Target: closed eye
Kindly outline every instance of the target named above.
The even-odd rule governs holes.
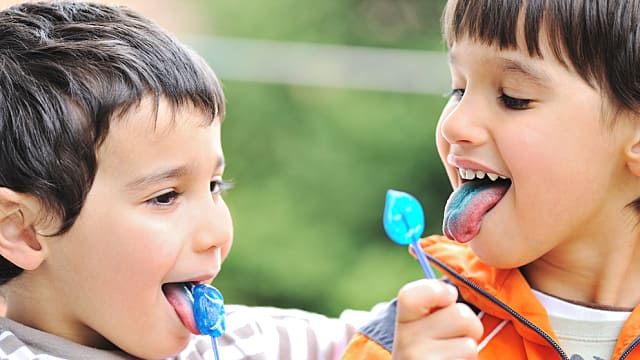
[[[531,100],[527,99],[521,99],[512,97],[505,94],[502,94],[499,98],[500,100],[507,108],[515,110],[524,110],[528,108],[531,102]]]

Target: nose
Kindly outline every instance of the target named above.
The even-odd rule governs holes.
[[[197,220],[192,239],[192,244],[194,252],[206,252],[216,248],[221,249],[224,258],[230,247],[233,235],[233,227],[230,212],[224,200],[218,195],[212,197],[210,193],[208,198],[202,200],[196,214]]]
[[[487,141],[488,135],[486,124],[486,119],[490,116],[487,105],[483,105],[480,98],[473,98],[468,90],[459,100],[451,99],[444,109],[439,121],[438,128],[438,135],[444,139],[449,145],[479,145]]]

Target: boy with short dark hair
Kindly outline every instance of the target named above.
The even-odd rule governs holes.
[[[422,240],[422,247],[455,288],[436,280],[422,280],[405,286],[398,295],[397,307],[391,307],[385,316],[363,328],[344,358],[463,359],[640,359],[640,289],[634,285],[640,281],[640,205],[640,2],[636,0],[585,1],[539,0],[517,1],[473,0],[449,0],[444,13],[444,33],[449,49],[452,94],[440,117],[436,133],[438,151],[454,190],[445,208],[443,231],[448,239],[437,235]]]
[[[216,276],[231,244],[232,228],[228,210],[220,195],[224,163],[220,141],[220,127],[224,111],[224,98],[219,83],[204,61],[154,24],[126,8],[74,2],[19,4],[0,12],[0,211],[0,273],[7,302],[7,317],[0,319],[0,326],[12,340],[0,344],[6,356],[31,352],[71,358],[98,358],[123,353],[142,358],[162,358],[176,355],[188,344],[195,329],[192,314],[180,285],[209,282]]]

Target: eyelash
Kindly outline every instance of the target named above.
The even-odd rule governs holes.
[[[164,207],[173,205],[178,197],[183,194],[181,192],[173,191],[169,191],[169,192],[161,194],[150,199],[146,201],[149,205]],[[233,187],[233,184],[230,182],[222,180],[214,180],[209,183],[209,187],[210,191],[213,195],[220,195]],[[165,200],[167,201],[160,201]]]
[[[181,194],[181,193],[175,191],[171,191],[154,197],[148,200],[147,201],[148,204],[155,206],[168,206],[172,205],[175,201]],[[167,201],[159,201],[162,199],[167,199]]]
[[[455,98],[460,99],[463,97],[465,90],[463,89],[459,89],[452,89],[448,94],[447,92],[444,96],[447,98]]]
[[[531,100],[527,99],[521,99],[512,97],[507,95],[503,93],[498,97],[503,104],[508,108],[514,110],[523,110],[527,109],[531,102]],[[450,93],[445,96],[452,98],[460,99],[464,96],[465,90],[463,89],[453,89]]]
[[[233,188],[233,184],[231,181],[227,181],[220,179],[222,180],[215,180],[210,182],[210,192],[214,194],[222,194],[229,190]]]
[[[499,98],[507,108],[515,110],[523,110],[527,109],[531,101],[527,99],[522,99],[511,97],[503,93]]]

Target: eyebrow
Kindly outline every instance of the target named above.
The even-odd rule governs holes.
[[[511,59],[502,59],[502,66],[504,71],[508,73],[513,73],[517,75],[520,75],[533,82],[541,85],[545,86],[551,81],[551,77],[544,71],[533,67],[523,62]]]
[[[530,65],[524,62],[507,58],[500,58],[501,66],[504,72],[522,76],[527,80],[542,86],[547,86],[551,82],[551,78],[548,73],[540,69],[537,69]],[[448,61],[450,65],[456,65],[456,56],[450,52],[448,54]]]
[[[176,179],[187,175],[191,173],[193,169],[189,166],[180,166],[178,167],[165,169],[142,176],[133,180],[125,185],[126,189],[133,190],[142,189],[161,182],[171,179]],[[219,156],[214,168],[214,173],[218,171],[225,166],[225,162],[224,157]]]

